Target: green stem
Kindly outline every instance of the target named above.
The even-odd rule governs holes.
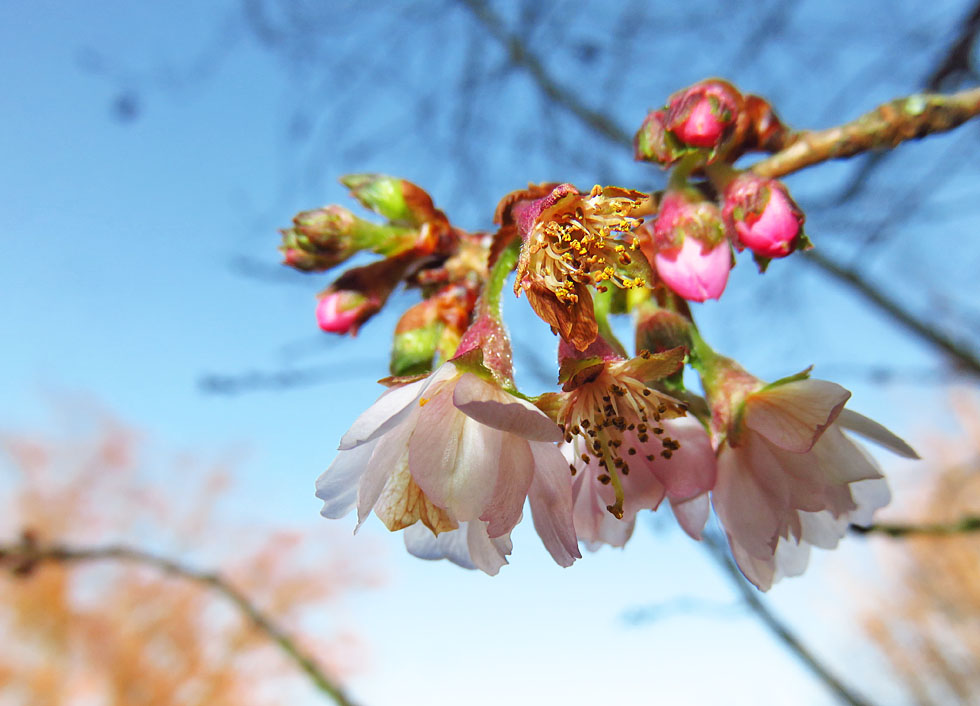
[[[490,272],[484,289],[482,307],[497,320],[501,320],[501,300],[502,292],[508,276],[515,267],[520,253],[521,239],[515,237],[513,241],[500,253]]]

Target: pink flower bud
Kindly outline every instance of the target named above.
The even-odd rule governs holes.
[[[757,255],[772,258],[781,258],[800,248],[805,241],[800,237],[805,216],[789,195],[784,185],[778,181],[744,173],[733,180],[725,190],[723,217],[736,234],[735,243],[739,249],[748,248]]]
[[[697,147],[715,147],[722,141],[728,128],[735,123],[743,100],[741,95],[731,84],[716,79],[701,82],[673,96],[668,103],[666,118],[666,127],[682,142]]]
[[[322,330],[333,333],[344,334],[355,331],[358,325],[360,317],[368,302],[364,296],[356,292],[341,290],[330,292],[319,298],[316,310],[317,323]]]
[[[662,280],[674,292],[688,300],[702,302],[708,299],[719,299],[726,286],[731,266],[731,254],[726,230],[717,206],[710,202],[691,200],[683,192],[669,192],[664,196],[653,230],[652,253],[647,253]]]
[[[726,286],[731,264],[731,256],[728,243],[724,242],[708,250],[695,238],[687,237],[680,249],[672,253],[660,252],[655,256],[655,266],[660,277],[674,292],[688,300],[702,302],[708,299],[719,299]]]

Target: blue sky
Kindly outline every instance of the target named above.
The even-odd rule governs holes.
[[[284,125],[306,83],[253,43],[236,17],[236,4],[105,2],[96,3],[12,2],[0,7],[0,56],[2,63],[0,154],[0,279],[6,291],[0,306],[0,427],[33,430],[50,423],[50,400],[66,394],[85,394],[167,446],[214,454],[245,451],[233,512],[266,524],[318,522],[313,485],[347,426],[381,391],[373,381],[386,373],[387,338],[398,312],[388,310],[355,341],[328,340],[314,328],[314,295],[330,278],[294,276],[275,283],[244,276],[233,266],[241,257],[275,266],[277,231],[298,210],[331,202],[350,203],[333,178],[346,171],[383,171],[413,178],[459,208],[466,226],[488,225],[494,203],[462,203],[437,159],[425,163],[425,141],[407,138],[358,165],[355,154],[331,153],[314,179],[304,177],[309,165],[293,156]],[[372,651],[370,666],[350,684],[362,703],[487,704],[538,699],[588,705],[620,693],[625,704],[660,698],[675,704],[830,704],[832,699],[749,617],[677,616],[644,626],[628,627],[621,617],[631,608],[691,596],[728,604],[734,595],[706,555],[665,521],[656,533],[641,527],[626,551],[600,551],[564,571],[553,565],[527,525],[516,532],[514,562],[495,578],[406,557],[400,539],[372,523],[350,542],[380,555],[389,583],[352,600],[344,620],[361,631]],[[747,261],[735,271],[726,300],[699,308],[703,329],[760,375],[773,378],[816,364],[877,362],[886,350],[890,361],[914,368],[932,364],[932,354],[799,263],[774,266],[765,286]],[[781,584],[771,594],[773,603],[841,674],[856,676],[882,669],[872,656],[851,646],[853,630],[838,603],[870,554],[853,539],[839,553],[815,556],[806,578]],[[330,367],[326,383],[289,390],[226,396],[203,393],[198,383],[203,375],[312,366]],[[856,408],[913,437],[920,424],[908,414],[908,399],[926,390],[850,380]],[[782,318],[775,336],[771,320],[733,315],[780,298],[789,279],[805,294],[806,324]],[[349,117],[358,130],[380,110],[398,111],[397,95]],[[530,317],[523,302],[508,303],[519,348]],[[121,95],[135,100],[135,116],[126,122],[112,117]],[[889,694],[886,677],[861,681],[881,698]],[[932,390],[916,408],[938,410],[942,394]],[[799,194],[819,193],[819,184],[800,180]],[[339,535],[324,530],[324,552]],[[207,72],[188,71],[202,55]]]

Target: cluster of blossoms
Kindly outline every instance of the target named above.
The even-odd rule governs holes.
[[[300,214],[282,236],[285,263],[305,271],[327,271],[362,250],[383,256],[371,264],[347,270],[319,296],[316,319],[324,331],[355,334],[400,284],[420,290],[422,301],[406,311],[396,326],[387,389],[341,439],[339,455],[316,482],[325,517],[340,518],[356,508],[359,526],[373,511],[391,531],[402,530],[410,553],[496,574],[512,551],[511,535],[528,501],[535,529],[557,564],[568,566],[581,556],[578,546],[625,545],[641,510],[656,511],[665,499],[684,532],[699,541],[713,506],[739,568],[760,590],[805,568],[810,547],[834,548],[850,523],[865,523],[890,497],[875,461],[846,432],[855,432],[905,457],[916,457],[913,449],[879,424],[844,407],[851,393],[833,383],[809,378],[808,371],[768,384],[710,348],[695,325],[688,302],[720,297],[736,250],[751,249],[760,267],[807,246],[801,212],[781,183],[736,170],[733,163],[747,151],[774,151],[792,137],[762,98],[742,95],[728,83],[711,79],[677,94],[647,117],[636,137],[636,157],[672,167],[667,191],[652,194],[616,187],[596,187],[585,193],[569,184],[535,184],[504,197],[495,212],[496,233],[475,235],[453,227],[424,191],[407,181],[379,175],[353,175],[342,180],[360,202],[387,221],[378,225],[335,205]],[[516,270],[514,288],[558,336],[558,390],[530,398],[514,384],[510,340],[501,315],[501,300],[508,275]],[[609,317],[631,314],[635,324],[634,356],[613,336]],[[702,394],[684,388],[685,365],[698,372]]]

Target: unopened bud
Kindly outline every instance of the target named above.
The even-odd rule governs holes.
[[[657,110],[649,113],[634,137],[634,159],[639,160],[657,162],[665,167],[674,163],[684,152],[684,147],[665,129],[666,113],[662,110]]]
[[[319,298],[316,310],[317,323],[321,329],[328,332],[341,334],[356,333],[356,329],[366,309],[371,307],[367,298],[358,292],[352,291],[340,290],[338,291],[329,291]]]
[[[661,203],[659,213],[653,227],[652,252],[647,253],[659,276],[670,289],[685,299],[701,302],[720,297],[726,286],[731,266],[731,253],[726,229],[719,210],[714,204],[682,191],[667,191]]]
[[[710,79],[696,84],[672,96],[668,103],[664,126],[682,142],[691,146],[705,148],[716,148],[724,139],[730,127],[734,126],[743,102],[743,98],[737,89],[728,82],[717,79]]]
[[[388,256],[396,255],[416,247],[420,233],[414,229],[373,223],[358,217],[347,209],[337,205],[330,205],[322,208],[302,212],[295,216],[292,228],[282,230],[283,241],[280,250],[284,256],[284,263],[297,269],[308,271],[320,271],[329,269],[345,261],[359,251],[368,250]]]
[[[380,174],[355,174],[343,176],[340,180],[363,205],[397,225],[417,227],[436,218],[439,213],[435,207],[431,198],[424,190],[407,180]]]
[[[723,213],[725,220],[734,231],[736,246],[740,249],[747,248],[757,255],[768,258],[781,258],[807,245],[802,230],[804,215],[789,195],[784,185],[777,180],[757,176],[750,173],[743,173],[737,177],[726,187]]]

